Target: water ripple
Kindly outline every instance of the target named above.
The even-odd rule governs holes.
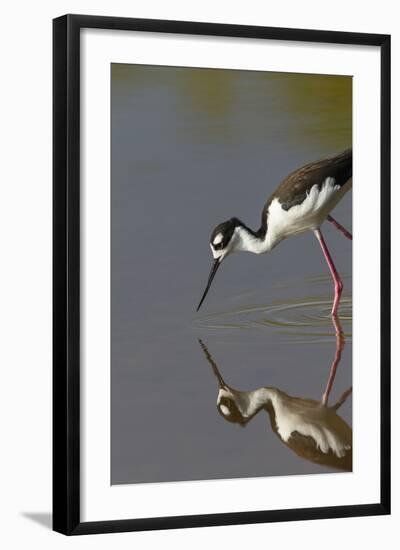
[[[289,342],[304,343],[320,343],[331,340],[334,335],[330,313],[332,306],[332,295],[328,296],[310,296],[306,298],[281,301],[262,305],[248,305],[243,308],[220,312],[198,318],[196,324],[199,328],[208,329],[242,329],[242,330],[271,328],[289,337]],[[352,296],[342,296],[339,314],[344,333],[347,338],[351,338],[352,306]]]

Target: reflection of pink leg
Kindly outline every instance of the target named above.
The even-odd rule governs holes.
[[[352,393],[352,387],[350,387],[341,395],[339,399],[332,408],[336,410],[338,410],[341,406],[346,400],[348,396]]]
[[[328,400],[333,384],[336,374],[337,368],[341,359],[342,351],[344,347],[344,338],[342,328],[338,318],[335,314],[332,319],[336,334],[336,347],[335,356],[331,366],[328,379],[324,393],[321,401],[322,405],[327,406]]]
[[[350,240],[352,240],[352,234],[347,230],[338,222],[330,215],[328,215],[326,219],[330,222],[340,231]]]
[[[327,246],[320,230],[321,229],[315,229],[314,232],[319,242],[332,275],[334,281],[335,289],[335,293],[333,305],[332,310],[332,316],[336,316],[337,314],[339,304],[341,295],[343,288],[343,284],[332,259]]]

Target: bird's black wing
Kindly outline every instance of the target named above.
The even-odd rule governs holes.
[[[310,163],[296,170],[287,176],[281,183],[267,202],[266,206],[263,213],[263,217],[267,214],[268,208],[274,198],[278,198],[284,210],[288,210],[292,207],[302,203],[313,186],[317,185],[320,190],[326,178],[331,177],[335,179],[335,185],[342,186],[352,177],[352,149],[348,149],[335,156]]]

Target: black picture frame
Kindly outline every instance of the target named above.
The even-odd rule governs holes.
[[[378,515],[390,514],[390,35],[385,35],[208,23],[77,15],[66,15],[53,20],[53,281],[53,530],[70,535],[256,523]],[[381,57],[381,305],[381,443],[380,453],[381,475],[381,493],[379,502],[359,505],[229,513],[90,522],[81,522],[80,517],[80,31],[85,28],[109,29],[226,37],[267,39],[380,47]]]

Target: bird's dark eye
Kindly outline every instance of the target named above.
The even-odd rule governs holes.
[[[213,243],[213,248],[216,250],[222,249],[223,247],[223,243],[221,242],[222,243],[214,244]]]

